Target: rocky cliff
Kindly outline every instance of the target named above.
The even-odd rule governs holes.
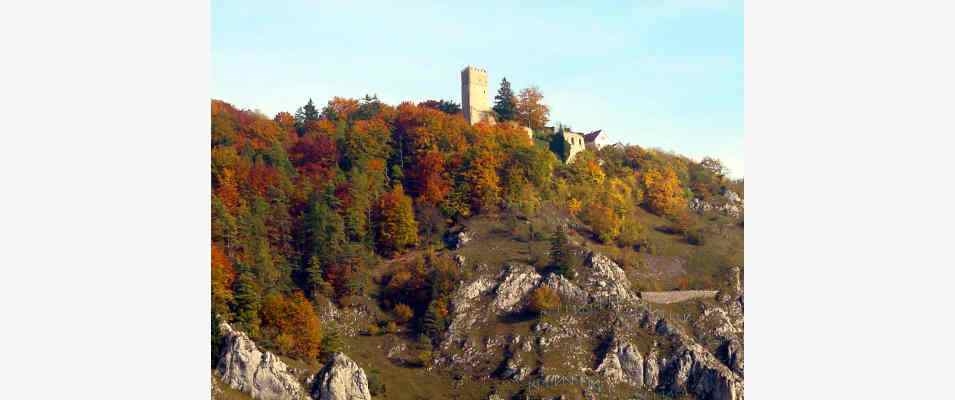
[[[367,378],[364,371],[359,365],[342,353],[335,353],[329,363],[318,373],[312,396],[317,399],[324,400],[371,400]]]
[[[441,340],[435,362],[436,367],[470,374],[479,378],[515,380],[538,386],[572,385],[582,387],[599,398],[608,388],[624,385],[632,391],[661,392],[678,396],[688,394],[700,399],[743,399],[742,355],[742,319],[741,292],[726,295],[721,303],[709,301],[697,320],[677,321],[654,310],[634,293],[626,274],[614,261],[598,253],[589,253],[574,280],[551,273],[542,275],[529,266],[510,262],[498,271],[481,265],[469,281],[463,282],[453,297],[448,331]],[[561,298],[561,309],[535,321],[523,312],[530,292],[541,285],[554,289]],[[529,333],[522,330],[525,323],[530,323]]]
[[[273,353],[259,350],[255,343],[243,332],[235,330],[228,323],[222,322],[219,327],[222,333],[222,350],[216,371],[222,382],[237,390],[250,394],[254,399],[273,400],[305,399],[305,392],[289,368]]]
[[[219,327],[222,334],[222,350],[215,373],[222,383],[242,392],[249,394],[252,398],[262,400],[294,400],[314,398],[324,400],[371,400],[365,371],[343,353],[336,353],[320,372],[305,380],[312,388],[310,397],[292,370],[273,353],[259,350],[258,346],[244,333],[233,329],[228,323],[222,322]],[[213,379],[212,390],[214,398],[222,392]]]

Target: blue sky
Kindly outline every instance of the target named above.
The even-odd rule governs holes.
[[[259,109],[271,116],[280,111],[292,112],[311,98],[321,105],[333,96],[358,97],[371,92],[392,105],[405,100],[450,99],[460,103],[459,73],[467,65],[483,66],[489,73],[489,92],[495,94],[502,76],[511,81],[515,91],[530,85],[539,86],[551,108],[551,120],[562,122],[581,132],[604,128],[611,140],[664,149],[699,158],[705,155],[720,157],[736,177],[743,177],[743,8],[741,0],[647,0],[630,2],[595,1],[555,7],[544,1],[512,2],[487,1],[468,6],[458,2],[275,1],[212,1],[212,96],[242,108]]]

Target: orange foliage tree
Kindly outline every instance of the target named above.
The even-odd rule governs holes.
[[[322,335],[320,322],[311,304],[300,290],[287,297],[275,292],[266,297],[261,310],[262,326],[263,331],[270,333],[274,336],[283,353],[304,359],[315,359],[319,356]]]

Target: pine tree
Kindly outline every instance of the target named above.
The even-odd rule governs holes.
[[[558,227],[551,239],[551,251],[552,265],[557,273],[566,277],[570,278],[570,274],[572,267],[572,263],[570,251],[569,241],[563,227]]]
[[[244,330],[254,337],[258,334],[259,322],[259,312],[261,304],[259,289],[253,274],[244,264],[239,264],[239,275],[236,281],[235,286],[236,320],[240,330]]]
[[[500,121],[510,121],[515,119],[517,115],[516,99],[509,82],[503,77],[498,93],[495,97],[495,103],[493,109]]]
[[[426,335],[433,338],[437,337],[444,329],[444,319],[439,314],[436,301],[431,301],[425,314],[422,321],[422,332]]]
[[[317,121],[319,118],[319,113],[311,98],[309,98],[308,102],[305,106],[301,107],[296,111],[295,118],[295,124],[299,135],[304,134],[305,129],[310,122]]]
[[[322,357],[327,359],[336,352],[341,352],[343,348],[343,345],[337,324],[331,321],[326,328],[320,345]]]
[[[326,265],[335,263],[343,250],[343,246],[346,241],[344,219],[331,207],[337,202],[330,188],[321,195],[316,195],[311,199],[305,223],[312,255],[318,256],[321,263]]]
[[[334,294],[334,288],[323,277],[324,272],[319,257],[313,255],[306,270],[306,279],[309,291],[313,299],[317,298],[320,295],[330,299]]]
[[[215,368],[217,365],[221,349],[221,333],[219,327],[219,321],[214,311],[211,314],[211,362],[212,368]]]

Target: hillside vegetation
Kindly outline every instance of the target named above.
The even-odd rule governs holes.
[[[319,110],[311,100],[294,114],[283,112],[271,117],[214,99],[211,105],[212,319],[227,321],[296,368],[316,371],[333,352],[345,351],[368,371],[373,396],[385,398],[485,397],[491,393],[517,393],[520,384],[504,380],[492,386],[451,371],[430,373],[440,343],[449,329],[453,294],[489,264],[495,271],[508,262],[526,263],[542,274],[553,273],[574,280],[588,250],[605,254],[621,266],[634,291],[686,289],[727,289],[729,266],[742,266],[743,225],[741,216],[713,211],[726,201],[725,193],[743,195],[743,181],[727,179],[725,168],[714,158],[698,162],[671,152],[620,144],[584,152],[567,165],[553,151],[542,131],[536,131],[534,141],[517,124],[466,124],[457,105],[443,100],[393,106],[368,96],[362,99],[334,98]],[[493,335],[494,329],[528,333],[535,321],[560,315],[558,298],[544,290],[534,293],[533,312],[481,327],[474,335]],[[714,205],[713,209],[692,209],[693,201]],[[213,367],[218,349],[213,331]],[[660,313],[683,309],[660,306]],[[457,248],[462,236],[472,239]],[[386,354],[398,347],[400,355]]]

